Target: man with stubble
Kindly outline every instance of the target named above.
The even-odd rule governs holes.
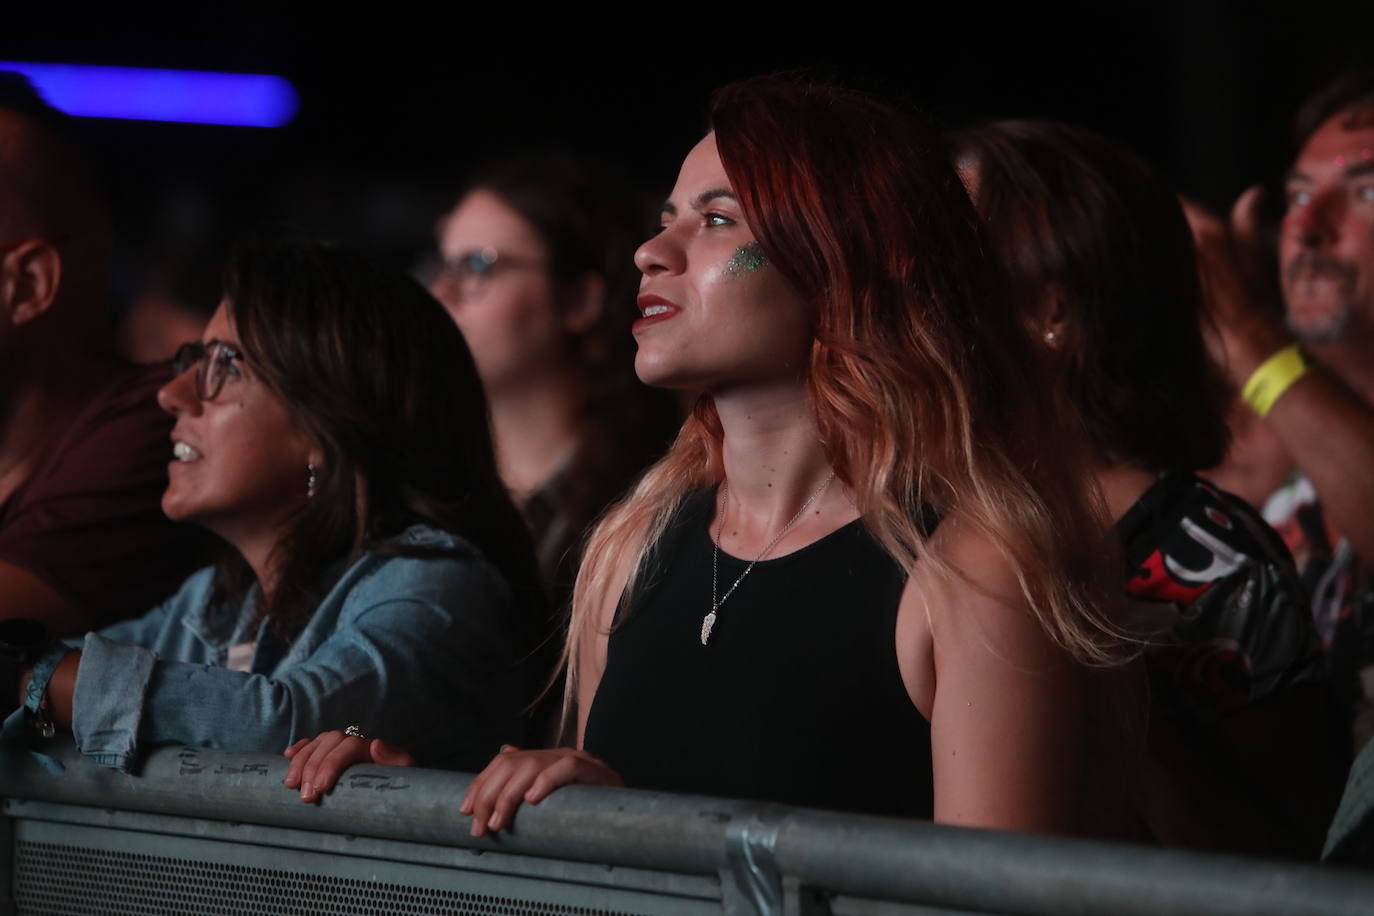
[[[1252,187],[1236,203],[1229,226],[1189,208],[1214,309],[1214,345],[1245,403],[1253,430],[1240,438],[1253,455],[1265,455],[1267,480],[1287,479],[1267,501],[1264,514],[1285,538],[1312,594],[1313,611],[1334,684],[1353,721],[1355,751],[1374,733],[1374,67],[1352,70],[1308,99],[1295,120],[1296,155],[1285,178],[1285,203],[1277,250],[1282,307],[1272,301],[1273,282],[1259,275],[1261,190]]]

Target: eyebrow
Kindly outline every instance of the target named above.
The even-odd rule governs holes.
[[[1342,179],[1346,180],[1369,174],[1374,174],[1374,161],[1366,161],[1362,160],[1342,168]],[[1302,172],[1290,169],[1285,178],[1285,182],[1297,181],[1311,183],[1315,180],[1312,177]]]
[[[737,203],[737,198],[729,188],[714,188],[702,192],[693,199],[691,204],[694,209],[700,210],[713,201],[719,199],[728,199]],[[669,201],[664,201],[660,210],[661,214],[677,215],[677,207]]]

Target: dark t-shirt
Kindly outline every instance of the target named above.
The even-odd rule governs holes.
[[[205,538],[198,530],[172,523],[161,512],[160,501],[167,484],[167,467],[171,454],[170,430],[174,420],[156,404],[156,390],[171,378],[170,368],[161,366],[123,368],[85,406],[37,469],[0,506],[0,560],[22,567],[48,584],[87,615],[87,626],[96,627],[147,611],[175,591],[177,585],[206,560]]]
[[[1127,596],[1139,602],[1173,606],[1171,633],[1146,653],[1157,699],[1197,724],[1210,724],[1236,710],[1301,685],[1324,680],[1320,650],[1303,591],[1280,537],[1247,504],[1187,472],[1164,474],[1116,524],[1131,572],[1127,582]]]

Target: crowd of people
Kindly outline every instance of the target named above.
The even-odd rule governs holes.
[[[721,87],[646,240],[641,196],[597,163],[541,152],[480,168],[436,228],[437,264],[429,288],[350,249],[281,233],[248,237],[227,254],[222,295],[200,338],[183,343],[171,364],[133,365],[120,357],[103,308],[111,219],[70,125],[18,76],[0,74],[0,689],[5,753],[35,752],[64,729],[93,763],[136,772],[141,750],[165,742],[286,753],[284,800],[317,801],[356,762],[475,771],[460,809],[480,837],[570,782],[688,792],[1011,830],[1118,838],[1182,847],[1315,859],[1355,758],[1374,731],[1374,543],[1374,74],[1356,69],[1315,95],[1299,114],[1276,252],[1267,244],[1258,191],[1246,192],[1225,221],[1187,200],[1140,155],[1083,127],[1013,120],[952,131],[865,94],[791,77],[758,77]]]

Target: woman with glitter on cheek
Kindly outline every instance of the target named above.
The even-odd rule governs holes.
[[[476,835],[509,827],[517,809],[570,782],[617,784],[1039,832],[1109,832],[1117,828],[1122,801],[1104,754],[1101,673],[1130,656],[1115,621],[1103,519],[1093,509],[1070,421],[1035,398],[1043,368],[1020,327],[977,231],[977,218],[930,125],[861,94],[787,79],[759,78],[725,87],[713,98],[710,133],[689,153],[662,212],[661,231],[641,247],[637,372],[649,385],[703,391],[671,450],[599,524],[583,556],[567,644],[569,717],[575,722],[576,747],[502,751],[475,780],[461,803]]]
[[[723,172],[714,134],[707,136],[686,159],[678,192],[663,205],[661,231],[639,249],[635,259],[643,274],[638,303],[643,317],[632,327],[637,345],[636,370],[642,381],[659,387],[712,392],[714,401],[742,386],[768,389],[800,406],[798,392],[805,384],[805,368],[815,330],[815,314],[783,273],[771,267],[769,258],[747,224],[740,205]]]
[[[860,94],[766,77],[726,87],[714,98],[711,133],[689,153],[663,211],[661,232],[641,247],[637,371],[648,384],[705,391],[671,451],[600,525],[589,544],[578,582],[567,652],[579,747],[546,751],[504,750],[472,784],[462,805],[478,834],[507,826],[516,808],[568,782],[602,782],[1044,832],[1112,832],[1123,809],[1111,766],[1103,766],[1099,674],[1130,654],[1114,618],[1116,603],[1103,576],[1106,524],[1093,508],[1080,452],[1062,417],[1034,397],[1043,371],[983,250],[970,204],[931,127]]]

